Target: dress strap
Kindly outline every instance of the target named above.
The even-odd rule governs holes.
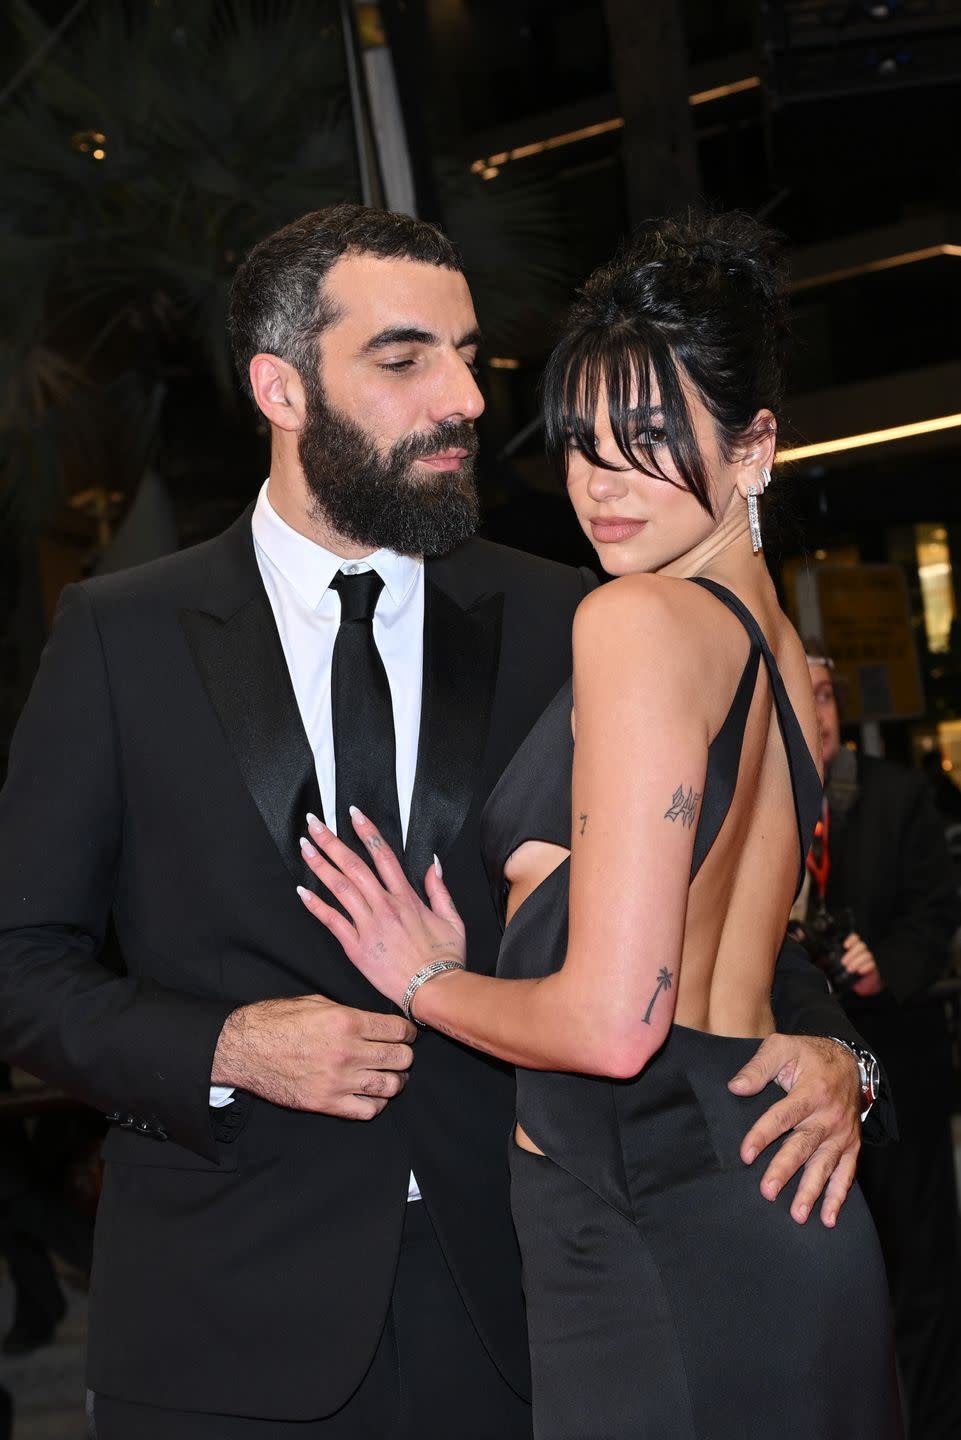
[[[708,590],[740,620],[752,642],[764,659],[789,767],[800,849],[799,886],[804,877],[806,857],[820,809],[822,783],[785,686],[776,660],[756,619],[739,598],[726,587],[705,577],[693,577],[695,583]],[[740,735],[742,741],[744,728],[742,724]]]

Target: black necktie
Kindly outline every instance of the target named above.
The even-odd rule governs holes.
[[[336,815],[338,836],[360,854],[366,853],[357,838],[348,812],[352,804],[374,822],[400,859],[404,857],[396,785],[396,750],[390,690],[387,675],[373,636],[373,615],[384,582],[374,570],[350,575],[339,572],[330,585],[341,597],[341,619],[333,650],[331,679],[333,740],[336,777]]]

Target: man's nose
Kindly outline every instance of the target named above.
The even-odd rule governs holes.
[[[439,386],[431,412],[430,419],[436,423],[446,420],[463,420],[474,422],[485,410],[485,401],[472,370],[458,355],[445,373],[443,386]]]

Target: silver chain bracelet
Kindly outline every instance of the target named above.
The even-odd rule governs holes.
[[[435,976],[443,972],[465,968],[461,962],[446,959],[434,961],[425,966],[413,975],[409,982],[402,1001],[402,1009],[407,1019],[421,1028],[426,1028],[425,1023],[418,1020],[412,1011],[411,1004],[415,995],[422,985]]]

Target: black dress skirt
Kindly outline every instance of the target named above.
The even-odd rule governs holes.
[[[901,1440],[902,1430],[885,1278],[877,1237],[857,1186],[831,1230],[813,1219],[799,1227],[788,1213],[798,1181],[791,1182],[772,1204],[759,1193],[762,1160],[747,1168],[738,1155],[745,1132],[781,1094],[774,1085],[755,1098],[734,1097],[726,1082],[756,1051],[758,1040],[717,1037],[674,1024],[663,1047],[636,1079],[622,1081],[518,1069],[517,1119],[544,1156],[511,1145],[512,1207],[522,1253],[531,1349],[535,1440],[815,1440]],[[484,818],[485,861],[503,915],[505,860],[525,838],[570,844],[571,691],[568,683],[544,714],[490,797]],[[758,626],[734,595],[710,582],[700,581],[743,621],[752,646],[728,719],[711,747],[691,878],[721,829],[736,784],[743,732],[763,657],[791,767],[802,857],[819,811],[820,782],[772,655]],[[510,978],[536,978],[559,969],[566,950],[569,864],[565,861],[521,904],[504,936],[497,973]]]

